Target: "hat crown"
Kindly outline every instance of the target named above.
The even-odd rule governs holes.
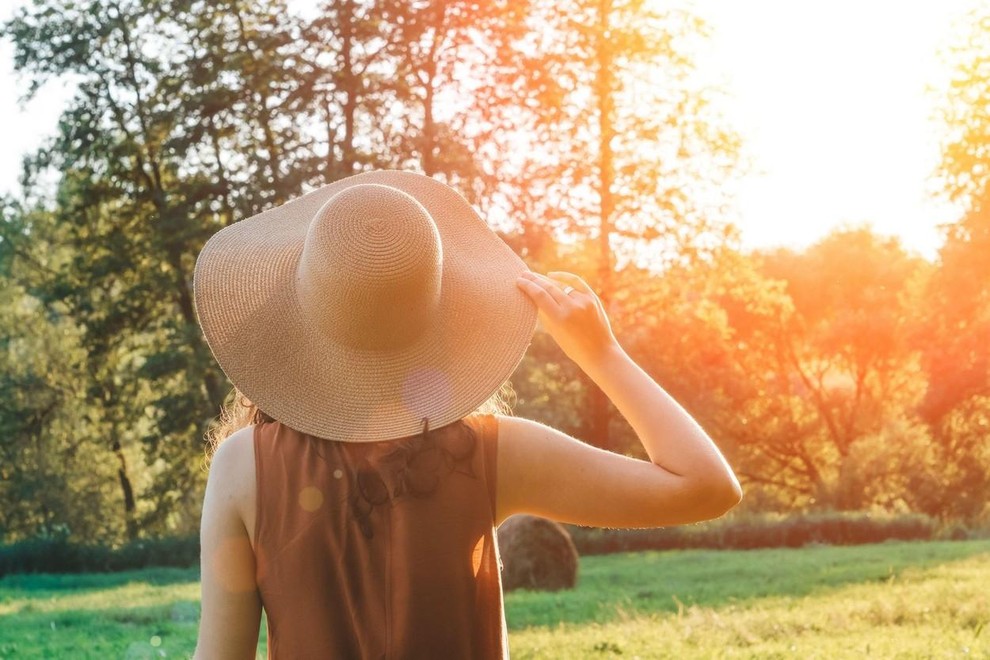
[[[398,189],[378,184],[358,184],[343,190],[328,200],[311,219],[297,271],[297,291],[302,312],[330,341],[362,349],[396,349],[410,344],[425,331],[439,304],[443,258],[439,232],[431,215],[414,197]]]

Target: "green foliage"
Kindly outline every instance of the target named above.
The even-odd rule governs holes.
[[[586,386],[580,378],[580,369],[567,358],[547,333],[537,333],[520,366],[511,379],[512,387],[517,397],[512,412],[520,416],[538,420],[575,436],[579,435],[582,428],[581,411],[586,395]]]
[[[52,410],[66,422],[36,418],[28,404],[16,403],[7,416],[24,421],[9,448],[13,461],[35,436],[73,445],[79,456],[104,467],[91,481],[104,484],[90,506],[112,513],[103,529],[91,530],[63,509],[45,515],[68,524],[80,541],[90,530],[110,542],[195,528],[204,474],[197,468],[202,448],[198,442],[227,390],[195,323],[191,286],[194,256],[213,232],[318,185],[366,168],[417,168],[450,181],[482,207],[511,214],[516,208],[500,189],[511,177],[498,150],[506,125],[490,113],[492,96],[514,78],[527,84],[522,97],[500,101],[498,111],[533,109],[547,138],[566,114],[555,96],[528,88],[529,63],[514,47],[544,32],[531,21],[530,2],[503,6],[440,2],[325,3],[312,22],[294,15],[281,0],[250,3],[188,0],[58,2],[41,0],[17,11],[1,30],[13,43],[16,69],[27,78],[29,96],[45,81],[71,79],[78,87],[51,140],[25,161],[24,200],[5,204],[1,241],[3,276],[77,337],[76,353],[39,346],[41,354],[73,355],[72,396],[60,396]],[[689,43],[702,36],[691,16],[620,5],[608,9],[617,39],[594,37],[559,8],[541,4],[557,20],[562,45],[578,38],[584,49],[580,66],[616,78],[615,96],[600,88],[602,100],[617,108],[615,131],[646,135],[663,129],[699,143],[683,152],[698,155],[727,145],[701,139],[705,101],[678,87],[678,99],[633,120],[621,95],[638,68],[655,59],[689,70]],[[520,376],[523,407],[580,436],[589,434],[581,402],[558,413],[531,384],[586,397],[597,390],[558,358],[556,375],[531,359]],[[38,499],[29,492],[29,462],[12,477],[6,491],[26,494],[13,502],[5,533],[16,539],[36,533],[26,510]],[[647,171],[629,166],[631,152],[617,143],[616,191],[635,177],[656,182]],[[9,380],[6,389],[26,392],[40,385],[31,380]],[[568,156],[571,164],[588,163],[590,143]],[[68,493],[80,487],[67,477],[51,481]],[[624,196],[616,196],[616,213],[631,221]],[[596,64],[595,47],[613,63]],[[660,37],[667,31],[678,34],[685,44]],[[47,411],[44,392],[31,399]],[[679,171],[664,159],[667,175]],[[55,175],[53,195],[44,186]],[[593,126],[593,112],[579,120]],[[450,98],[464,100],[451,112]]]
[[[99,544],[80,544],[71,542],[66,532],[63,528],[47,535],[24,540],[7,546],[0,546],[0,576],[19,573],[74,573],[124,571],[152,567],[187,567],[199,564],[199,536],[165,538],[151,538],[132,541],[115,548]]]
[[[2,415],[12,439],[2,447],[11,466],[0,485],[5,511],[0,541],[31,536],[49,520],[68,524],[76,541],[96,537],[111,543],[144,535],[184,533],[196,529],[206,474],[200,469],[205,431],[228,390],[196,323],[192,286],[194,258],[212,233],[312,188],[363,168],[415,167],[427,141],[442,151],[431,162],[469,189],[473,170],[457,132],[441,122],[399,122],[411,148],[398,151],[386,117],[401,116],[404,103],[429,115],[435,102],[410,89],[427,60],[412,61],[401,83],[389,75],[403,60],[402,42],[367,49],[389,35],[382,6],[353,2],[309,24],[290,12],[282,0],[251,2],[187,0],[61,2],[41,0],[18,9],[0,32],[13,42],[16,69],[28,80],[30,96],[47,79],[70,80],[78,86],[51,140],[26,160],[22,201],[4,200],[0,244],[4,294],[0,330],[12,363],[28,348],[49,361],[62,360],[59,370],[36,365],[5,370],[0,393],[8,394]],[[30,459],[42,440],[47,446],[42,454],[57,467],[67,453],[99,467],[84,486],[69,469],[46,469]],[[48,505],[36,491],[45,487],[87,506],[104,524],[94,528],[72,507]],[[10,308],[41,305],[30,334]],[[435,58],[457,61],[446,41],[430,51]],[[438,94],[452,83],[448,74],[429,88]],[[57,181],[51,194],[43,182]]]
[[[950,57],[959,75],[944,95],[945,142],[940,176],[947,194],[964,208],[933,267],[906,253],[898,243],[859,229],[837,231],[804,251],[739,252],[734,230],[710,212],[741,162],[741,144],[718,110],[718,92],[697,75],[693,60],[705,43],[708,28],[690,12],[634,2],[323,2],[311,21],[293,13],[284,0],[72,0],[37,0],[18,9],[0,31],[13,44],[15,63],[30,96],[47,80],[78,86],[51,139],[25,160],[22,191],[0,201],[0,540],[6,544],[69,529],[69,542],[113,545],[146,537],[192,535],[197,528],[205,479],[202,437],[229,389],[200,333],[191,300],[194,258],[213,232],[327,182],[365,169],[416,168],[452,183],[477,205],[533,269],[577,271],[600,292],[624,347],[711,432],[742,479],[749,510],[804,511],[825,508],[915,512],[972,526],[987,522],[990,464],[987,452],[988,210],[987,16],[975,12]],[[518,412],[590,441],[642,456],[635,433],[546,335],[539,334],[513,380]]]
[[[990,396],[975,396],[962,402],[946,414],[935,429],[935,441],[924,448],[927,469],[904,471],[909,481],[912,508],[946,520],[955,520],[984,525],[990,520],[990,443],[987,438],[990,433]]]
[[[696,525],[644,530],[597,529],[568,526],[579,553],[583,555],[649,550],[659,550],[693,548],[742,549],[784,547],[803,547],[811,544],[854,545],[877,543],[890,540],[932,540],[940,537],[940,526],[936,520],[922,514],[904,514],[893,516],[835,512],[778,517],[770,516],[745,516]]]
[[[100,443],[86,433],[91,421],[76,403],[84,399],[85,359],[80,347],[78,329],[53,305],[47,308],[25,292],[23,287],[11,283],[0,286],[0,401],[0,425],[4,430],[0,453],[0,543],[50,532],[59,526],[68,524],[82,538],[114,537],[122,532],[119,520],[93,507],[92,502],[105,502],[111,507],[117,504],[112,498],[104,498],[102,491],[107,480],[113,478],[112,464]]]

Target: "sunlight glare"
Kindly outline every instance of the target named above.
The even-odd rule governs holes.
[[[732,99],[728,112],[742,133],[755,167],[740,189],[736,207],[744,244],[750,247],[779,244],[798,247],[809,244],[839,225],[869,223],[878,233],[899,235],[907,247],[931,259],[941,241],[936,225],[956,219],[959,211],[934,197],[930,180],[939,157],[937,126],[931,120],[936,96],[925,88],[943,86],[948,75],[937,54],[951,36],[953,23],[972,3],[967,0],[919,3],[834,1],[798,3],[774,0],[737,3],[714,0],[695,0],[694,7],[714,28],[711,64],[726,74]]]

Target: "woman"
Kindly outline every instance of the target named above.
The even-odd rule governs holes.
[[[525,512],[564,522],[590,526],[647,527],[687,523],[721,516],[741,499],[741,488],[717,447],[696,422],[621,349],[595,292],[573,273],[531,273],[456,192],[430,177],[387,170],[350,176],[282,206],[223,229],[210,239],[197,260],[194,287],[199,322],[216,359],[235,387],[251,401],[251,420],[224,440],[213,455],[202,515],[202,616],[196,658],[254,658],[262,606],[267,613],[269,657],[360,658],[506,657],[507,651],[495,527],[512,514]],[[600,450],[537,422],[480,410],[514,371],[531,340],[537,316],[545,329],[603,391],[633,428],[651,460],[643,461]]]

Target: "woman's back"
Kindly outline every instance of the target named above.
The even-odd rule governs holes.
[[[436,441],[420,448],[410,461],[409,446],[401,441],[354,444],[331,442],[303,434],[277,422],[257,424],[252,431],[255,469],[254,520],[246,521],[256,559],[256,583],[267,616],[269,657],[314,657],[391,658],[450,657],[501,658],[505,650],[498,554],[494,538],[494,498],[497,427],[493,416],[472,416],[435,432]]]

